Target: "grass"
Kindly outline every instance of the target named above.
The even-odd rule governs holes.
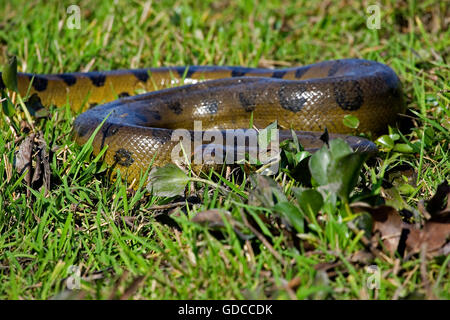
[[[145,299],[269,299],[349,299],[450,298],[449,256],[431,259],[415,256],[405,259],[387,254],[371,258],[369,262],[355,262],[354,256],[366,252],[360,233],[353,233],[347,223],[356,217],[339,202],[333,206],[327,199],[318,217],[311,217],[310,231],[301,235],[304,242],[279,228],[273,220],[278,211],[272,207],[246,197],[253,192],[246,173],[239,170],[225,178],[212,174],[207,179],[228,189],[226,194],[208,184],[191,182],[185,197],[165,198],[148,195],[143,187],[133,192],[121,181],[109,182],[103,165],[91,158],[88,150],[74,144],[70,135],[74,114],[67,108],[57,109],[52,106],[49,117],[34,120],[50,152],[51,187],[47,194],[39,185],[29,188],[12,166],[21,137],[27,136],[27,125],[20,111],[10,117],[2,112],[0,122],[0,299],[47,299],[55,297]],[[439,183],[449,178],[449,50],[450,46],[449,7],[436,1],[381,1],[380,30],[366,28],[367,8],[359,2],[333,1],[259,1],[257,5],[250,1],[124,1],[110,2],[78,1],[81,11],[81,30],[69,30],[66,26],[66,9],[74,1],[28,1],[0,2],[0,63],[7,63],[7,53],[18,56],[19,72],[47,73],[199,64],[283,67],[347,57],[373,59],[390,65],[402,80],[413,126],[399,132],[397,143],[407,144],[414,151],[401,154],[388,147],[362,169],[367,184],[358,183],[357,190],[368,188],[372,196],[385,196],[387,188],[401,194],[399,202],[416,209],[419,201],[431,198]],[[191,220],[196,213],[212,209],[227,210],[249,238],[240,238],[231,222],[225,220],[220,230],[212,230]],[[285,170],[274,176],[286,198],[293,204],[295,181]],[[367,289],[367,264],[376,264],[381,271],[381,284],[378,290]],[[82,275],[81,290],[67,291],[65,279],[75,274],[78,267]],[[246,217],[258,227],[257,236],[245,224]]]

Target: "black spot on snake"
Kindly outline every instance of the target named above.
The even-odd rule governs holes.
[[[195,67],[191,67],[187,66],[189,67],[176,67],[176,70],[180,78],[191,78],[192,74],[196,72]]]
[[[286,71],[280,70],[273,72],[272,77],[275,78],[283,78],[286,73]]]
[[[358,80],[342,79],[338,79],[333,85],[335,100],[340,107],[344,110],[352,111],[357,110],[362,106],[363,102],[363,93],[359,84]]]
[[[238,77],[245,76],[248,72],[252,70],[251,68],[236,67],[232,67],[231,70],[232,71],[231,74],[232,77]]]
[[[161,120],[161,116],[158,111],[149,111],[148,113],[154,118],[152,119],[159,120],[157,121]]]
[[[46,89],[48,84],[48,80],[45,77],[36,75],[37,76],[29,76],[31,82],[32,79],[33,83],[33,87],[34,87],[36,91],[40,92],[45,90]]]
[[[130,96],[131,95],[127,92],[123,92],[119,94],[118,97],[121,98]]]
[[[61,74],[57,76],[62,79],[68,86],[72,86],[73,85],[77,82],[77,78],[74,75],[70,74]]]
[[[180,102],[178,101],[168,101],[167,103],[167,107],[176,114],[178,115],[182,113],[183,110]]]
[[[134,161],[134,160],[132,157],[132,153],[129,151],[123,148],[119,148],[115,153],[114,158],[117,163],[118,164],[122,166],[128,167],[131,166]]]
[[[148,71],[145,69],[139,69],[135,70],[130,70],[133,75],[140,81],[146,83],[149,77]]]
[[[298,68],[295,72],[295,78],[299,79],[300,78],[311,68],[309,67],[302,67]]]
[[[389,96],[395,98],[402,98],[401,93],[402,92],[400,83],[397,77],[393,77],[388,75],[389,74],[382,74],[381,76],[377,78],[377,81],[381,83],[379,84],[387,87],[387,91]]]
[[[301,110],[303,106],[307,101],[307,99],[303,97],[303,93],[305,92],[305,88],[301,85],[296,84],[296,87],[289,86],[283,85],[280,88],[278,92],[278,96],[281,107],[285,109],[293,112],[297,112]]]
[[[93,84],[94,86],[99,87],[103,86],[105,82],[106,78],[106,77],[104,74],[96,72],[90,72],[92,73],[88,73],[87,75]]]
[[[38,95],[37,93],[33,93],[28,99],[25,103],[28,109],[36,111],[45,107],[45,106],[42,105],[41,99]]]
[[[238,95],[240,103],[246,112],[250,112],[254,111],[256,107],[256,103],[255,102],[256,98],[255,96],[250,94],[247,92],[239,92],[239,95]]]
[[[6,87],[4,83],[3,82],[2,77],[0,72],[0,90],[4,90]]]

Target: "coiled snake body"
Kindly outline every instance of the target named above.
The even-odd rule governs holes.
[[[193,129],[193,120],[200,120],[203,130],[248,128],[251,121],[256,128],[264,128],[277,119],[279,128],[289,130],[280,132],[281,139],[291,137],[290,129],[301,130],[296,132],[300,142],[308,149],[321,147],[320,135],[326,127],[331,133],[344,134],[361,132],[377,134],[386,129],[404,109],[404,104],[400,82],[394,71],[384,64],[360,59],[345,59],[317,63],[301,67],[277,70],[235,67],[198,66],[192,67],[174,67],[47,75],[18,74],[19,91],[23,96],[27,93],[37,95],[43,105],[64,105],[68,102],[73,110],[89,109],[77,117],[74,124],[75,141],[84,144],[98,125],[109,115],[93,142],[94,153],[98,154],[104,145],[109,146],[103,158],[109,165],[116,166],[131,181],[148,168],[152,160],[155,165],[160,166],[171,161],[171,149],[179,143],[171,140],[172,131],[177,128]],[[365,139],[349,136],[343,136],[355,149],[373,149],[374,145]],[[360,121],[357,132],[343,125],[345,115],[355,115]],[[166,88],[185,83],[182,87]],[[148,93],[136,95],[140,90]]]

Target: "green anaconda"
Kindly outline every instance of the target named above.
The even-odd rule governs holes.
[[[18,73],[18,89],[23,96],[27,93],[38,97],[42,105],[62,106],[68,103],[73,110],[88,109],[77,117],[74,123],[74,136],[77,143],[84,144],[100,123],[108,116],[93,142],[94,153],[98,154],[104,146],[109,146],[103,158],[107,163],[120,169],[123,176],[131,181],[148,168],[151,161],[158,167],[172,161],[170,152],[179,142],[171,139],[174,130],[180,128],[194,130],[194,121],[201,121],[202,130],[216,129],[220,130],[246,128],[252,123],[255,128],[264,128],[276,120],[280,130],[280,140],[291,137],[291,129],[295,130],[300,142],[308,149],[315,149],[323,145],[319,137],[325,128],[332,133],[331,137],[344,137],[356,150],[375,150],[374,144],[364,139],[343,134],[355,134],[359,132],[378,134],[386,129],[405,108],[400,81],[394,71],[386,65],[372,61],[357,59],[344,59],[317,63],[305,66],[285,69],[267,69],[236,67],[206,66],[173,67],[46,75]],[[343,120],[346,115],[353,115],[360,120],[357,132],[344,125]],[[141,90],[147,93],[135,95]],[[4,86],[0,78],[0,88]]]

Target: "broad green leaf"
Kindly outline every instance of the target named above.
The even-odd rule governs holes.
[[[11,117],[15,114],[15,108],[9,97],[5,94],[2,93],[1,97],[2,96],[4,100],[2,102],[2,107],[3,111],[6,116]]]
[[[391,141],[396,141],[400,138],[399,134],[395,133],[391,133],[393,134],[389,134],[389,137],[393,140]]]
[[[429,137],[431,139],[433,139],[435,136],[435,132],[432,127],[426,127],[424,131],[425,131],[425,135]]]
[[[312,177],[316,180],[319,185],[326,185],[328,182],[327,169],[329,164],[331,160],[331,154],[327,147],[323,146],[322,148],[312,155],[309,162],[309,166],[311,173]]]
[[[172,197],[178,195],[182,195],[189,180],[189,178],[184,171],[177,166],[173,164],[169,164],[165,166],[157,169],[149,173],[149,182],[147,185],[147,189],[155,195],[163,197]]]
[[[405,195],[409,195],[413,194],[416,190],[412,185],[408,184],[403,184],[397,187],[397,188],[400,193]]]
[[[380,145],[385,151],[389,151],[393,149],[394,145],[394,141],[392,139],[389,135],[383,135],[376,140],[376,143]]]
[[[349,195],[356,185],[359,175],[359,173],[368,155],[361,153],[351,153],[332,162],[329,171],[329,183],[330,191],[335,191],[340,198],[345,202],[348,202]]]
[[[297,207],[291,203],[286,201],[284,201],[276,204],[273,208],[276,212],[278,212],[284,216],[299,233],[304,233],[304,222],[303,215],[300,211],[298,207]]]
[[[385,204],[389,206],[391,206],[398,210],[406,209],[410,209],[410,207],[403,197],[401,196],[397,187],[393,187],[388,189],[384,189],[384,192],[387,196],[385,200]]]
[[[320,185],[324,185],[328,184],[328,168],[331,163],[337,159],[352,153],[353,152],[349,145],[345,141],[341,139],[334,139],[329,141],[329,150],[327,146],[323,146],[321,149],[311,156],[311,161],[310,159],[309,165],[312,176]]]
[[[330,150],[332,159],[337,159],[347,155],[353,153],[353,150],[351,148],[344,140],[340,139],[332,139],[334,140],[330,140],[329,145]]]
[[[354,153],[348,144],[343,139],[334,139],[329,142],[329,150],[325,145],[311,157],[309,164],[310,170],[313,178],[321,185],[323,189],[338,195],[343,201],[348,202],[349,195],[355,186],[362,166],[368,154],[360,153]]]
[[[351,115],[346,115],[343,120],[343,124],[348,127],[354,129],[358,128],[360,123],[359,119],[355,116]]]
[[[298,163],[307,158],[312,155],[311,154],[311,153],[307,151],[302,151],[295,154],[295,156],[296,162]]]
[[[413,153],[415,149],[408,144],[402,143],[398,143],[400,144],[395,144],[393,151],[404,153]]]
[[[17,82],[17,61],[16,56],[13,56],[4,67],[2,74],[2,78],[3,82],[7,88],[11,90],[16,92],[18,91]]]
[[[321,194],[317,191],[313,189],[304,189],[298,188],[293,190],[298,202],[300,207],[304,214],[310,213],[315,216],[319,211],[322,207],[323,203],[323,198]]]
[[[423,132],[423,139],[426,146],[430,146],[433,145],[434,136],[435,136],[434,130],[430,127],[426,127]]]

